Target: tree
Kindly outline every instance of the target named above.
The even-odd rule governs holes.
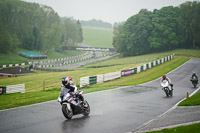
[[[79,42],[81,41],[80,32],[80,28],[76,25],[78,24],[74,23],[69,19],[65,19],[63,22],[63,33],[65,41],[64,42],[65,45],[70,45],[74,43]]]
[[[30,50],[33,50],[34,48],[34,36],[32,35],[26,35],[24,38],[23,43],[22,44],[23,48]]]
[[[150,12],[145,9],[142,10],[137,14],[131,17],[122,25],[114,28],[114,32],[113,45],[117,51],[121,53],[125,56],[137,55],[152,52],[171,50],[177,48],[200,48],[200,24],[199,26],[200,18],[200,4],[197,0],[192,2],[187,2],[182,4],[178,7],[171,7],[173,6],[164,7],[159,10],[156,9],[152,12]]]
[[[71,43],[80,42],[83,40],[82,33],[82,28],[80,22],[74,23],[70,20],[67,20],[62,24],[61,19],[55,11],[50,7],[44,5],[40,5],[36,3],[30,3],[19,0],[0,0],[0,29],[4,29],[1,31],[1,37],[2,35],[1,42],[2,48],[6,43],[7,50],[20,47],[31,50],[43,50],[58,49],[62,43]]]
[[[200,18],[200,3],[196,1],[192,1],[194,2],[186,2],[180,5],[180,15],[178,19],[179,32],[181,36],[183,41],[182,41],[184,49],[185,48],[199,48],[200,46],[200,24],[199,26]]]
[[[150,16],[151,12],[147,11],[146,9],[142,9],[139,13],[139,14],[133,16],[126,21],[122,27],[121,26],[117,28],[115,28],[114,33],[113,46],[120,52],[125,56],[139,55],[140,54],[148,53],[148,51],[150,47],[148,40],[148,37],[151,31],[152,27]]]
[[[149,41],[151,48],[155,49],[164,50],[168,50],[173,49],[177,47],[179,43],[179,38],[177,34],[177,19],[179,15],[179,11],[178,7],[174,7],[170,6],[169,7],[165,7],[160,9],[161,10],[154,10],[153,14],[151,15],[152,19],[152,23],[153,27],[151,34],[149,38]]]
[[[83,40],[83,38],[82,27],[80,21],[78,19],[77,23],[78,29],[77,33],[78,31],[78,37],[77,41],[80,42],[84,41]]]
[[[118,25],[114,27],[113,34],[114,34],[113,39],[113,43],[112,43],[114,47],[117,51],[118,53],[119,51],[119,53],[123,51],[122,49],[121,51],[120,45],[121,47],[120,43],[121,45],[120,41],[121,37],[120,36],[122,33],[122,29],[123,25],[121,24],[122,25]]]
[[[9,33],[6,29],[5,26],[4,28],[0,22],[0,39],[1,37],[0,42],[0,47],[1,51],[0,52],[3,53],[8,53],[11,49],[12,51],[11,45],[11,41],[12,43],[11,38],[11,37]]]
[[[59,47],[61,43],[60,44],[60,40],[62,36],[62,29],[60,25],[55,25],[57,24],[53,25],[52,25],[50,29],[46,32],[44,44],[43,49],[46,50],[46,55],[50,49],[51,50],[55,48],[56,49],[61,48]]]
[[[33,34],[34,40],[34,44],[36,51],[38,49],[39,39],[39,31],[37,27],[35,25],[33,28]]]

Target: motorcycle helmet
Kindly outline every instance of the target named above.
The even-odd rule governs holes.
[[[65,87],[69,85],[70,84],[70,80],[69,77],[63,77],[62,79],[62,83]]]
[[[164,80],[166,77],[165,73],[162,77]]]

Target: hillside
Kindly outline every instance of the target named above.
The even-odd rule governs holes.
[[[113,36],[113,30],[108,28],[102,28],[88,27],[84,26],[82,27],[83,31],[83,43],[85,43],[89,45],[94,47],[107,48],[113,48],[112,42]]]
[[[88,21],[84,21],[82,20],[81,22],[82,26],[96,27],[105,28],[112,28],[112,24],[108,23],[109,22],[104,22],[101,20],[99,20],[93,19]]]

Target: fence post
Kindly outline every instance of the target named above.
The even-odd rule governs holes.
[[[45,81],[43,81],[43,90],[45,90]]]

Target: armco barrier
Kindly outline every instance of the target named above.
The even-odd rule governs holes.
[[[84,77],[80,78],[80,86],[81,88],[87,85],[89,85],[89,75],[88,77]]]
[[[158,60],[156,60],[156,65],[158,65]]]
[[[141,72],[140,66],[138,66],[137,69],[137,73]]]
[[[134,72],[132,73],[135,74],[137,73],[137,68],[133,68]]]
[[[144,70],[148,69],[146,68],[146,64],[143,65],[143,70]]]
[[[68,61],[64,62],[64,60],[73,59],[74,59],[74,60],[73,61],[69,61],[71,62],[69,63],[76,62],[78,61],[76,60],[74,58],[80,57],[84,57],[83,56],[88,54],[88,52],[85,53],[81,55],[69,57],[57,59],[50,60],[46,60],[37,62],[33,62],[36,63],[42,63],[49,62],[47,63],[53,62],[62,61],[66,64],[68,64]],[[24,62],[26,63],[12,64],[4,65],[0,66],[0,68],[12,67],[21,66],[33,64],[34,63],[32,62]],[[49,64],[49,67],[55,67],[60,65],[52,65],[50,66]],[[82,60],[90,59],[92,57],[81,59]],[[47,65],[40,65],[41,68],[43,68]],[[62,63],[61,65],[63,65]]]
[[[121,71],[117,71],[119,72],[113,72],[105,74],[104,75],[104,82],[107,81],[108,81],[122,77],[121,76]]]
[[[104,75],[102,73],[101,75],[97,75],[97,83],[102,83],[104,80]]]
[[[151,62],[148,63],[149,69],[152,68]]]
[[[17,85],[12,85],[6,86],[6,94],[13,93],[22,92],[20,93],[25,93],[25,84],[19,84]]]
[[[133,69],[129,69],[121,71],[121,76],[128,76],[132,74],[133,74],[134,69],[133,71]]]
[[[151,67],[154,67],[154,65],[152,61],[151,63]]]
[[[144,69],[144,66],[142,66],[144,65],[140,66],[140,71],[141,73]]]
[[[146,64],[146,69],[149,69],[149,64]]]
[[[96,84],[97,82],[97,76],[93,76],[89,77],[89,84],[91,85],[92,84]]]
[[[161,64],[160,63],[160,60],[157,60],[157,65]]]
[[[84,77],[80,78],[80,87],[84,87],[86,85],[99,83],[108,81],[113,80],[119,78],[123,76],[127,76],[141,72],[151,68],[157,65],[161,64],[174,58],[174,55],[170,55],[170,56],[165,57],[161,59],[159,59],[155,61],[150,62],[146,64],[144,64],[135,68],[131,68],[129,69],[116,72],[109,73],[105,74],[97,75],[98,76]]]
[[[153,66],[156,66],[156,61],[153,61]]]

